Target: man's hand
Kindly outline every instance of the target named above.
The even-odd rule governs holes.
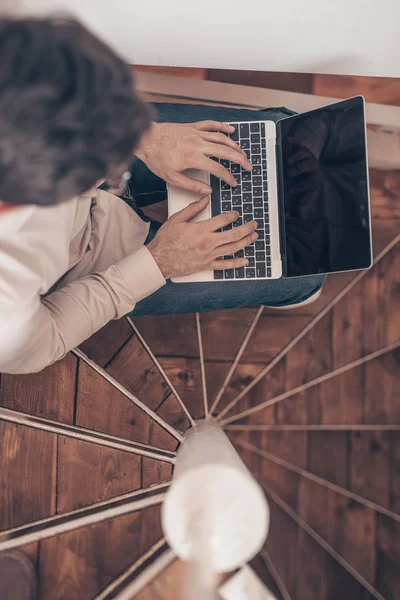
[[[197,193],[210,194],[212,189],[203,182],[191,178],[184,174],[185,170],[192,168],[202,170],[214,175],[232,186],[236,186],[236,181],[233,175],[220,164],[209,157],[215,157],[237,163],[247,170],[251,170],[251,166],[244,151],[232,140],[226,135],[233,132],[234,128],[221,122],[209,121],[187,124],[153,123],[151,129],[144,137],[136,154],[147,166],[154,173],[168,183]]]
[[[201,199],[191,204],[181,211],[177,212],[163,224],[152,241],[147,246],[165,278],[166,279],[190,274],[207,269],[226,269],[239,268],[248,264],[248,260],[244,258],[217,260],[226,255],[231,255],[254,242],[258,237],[255,231],[257,225],[255,220],[227,231],[218,232],[218,230],[236,221],[240,215],[234,211],[199,222],[188,222],[207,207],[209,200],[208,196]]]

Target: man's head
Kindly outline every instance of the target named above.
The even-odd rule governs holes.
[[[0,201],[9,205],[37,204],[46,205],[56,204],[86,191],[101,179],[122,174],[128,164],[132,153],[150,122],[149,110],[135,93],[130,68],[105,45],[75,21],[69,20],[0,19]]]

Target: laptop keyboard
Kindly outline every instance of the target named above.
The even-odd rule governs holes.
[[[240,215],[239,220],[223,229],[227,230],[253,220],[257,221],[258,225],[257,230],[258,238],[254,243],[232,255],[224,256],[228,259],[244,257],[248,258],[249,263],[247,267],[214,271],[214,280],[254,279],[272,277],[271,260],[270,230],[268,195],[265,123],[239,123],[230,123],[236,130],[229,136],[244,149],[253,167],[253,171],[246,171],[239,165],[226,160],[214,158],[231,172],[238,181],[238,185],[234,188],[211,174],[210,181],[212,189],[211,200],[212,217],[233,210],[238,211]]]

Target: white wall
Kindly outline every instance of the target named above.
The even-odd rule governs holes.
[[[112,43],[129,62],[139,64],[306,72],[311,73],[333,73],[400,77],[400,0],[254,0],[26,0],[19,0],[24,9],[34,11],[53,11],[59,8],[65,9],[80,17],[97,32]]]

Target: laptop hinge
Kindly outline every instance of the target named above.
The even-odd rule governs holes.
[[[287,277],[287,255],[286,242],[285,219],[285,213],[283,176],[282,141],[282,134],[280,122],[279,120],[276,124],[276,160],[277,182],[278,207],[279,221],[279,231],[282,266],[282,271],[283,277]]]

